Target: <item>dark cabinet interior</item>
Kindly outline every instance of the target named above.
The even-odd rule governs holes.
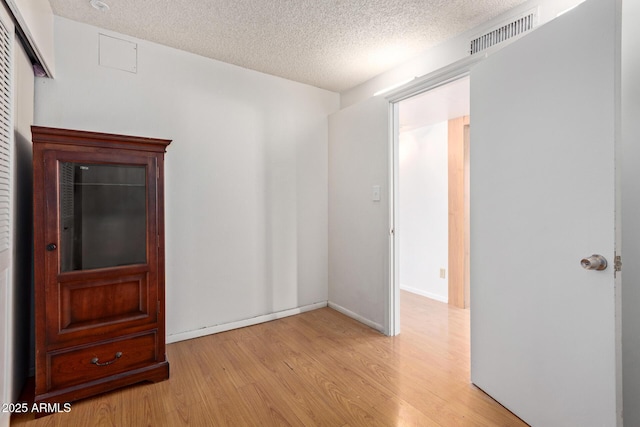
[[[144,263],[146,259],[146,172],[144,167],[140,166],[90,164],[63,162],[59,165],[60,225],[61,271],[85,270],[123,265]]]

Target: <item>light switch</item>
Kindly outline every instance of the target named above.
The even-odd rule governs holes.
[[[379,185],[374,185],[372,188],[372,200],[375,201],[379,201],[381,200],[380,187]]]

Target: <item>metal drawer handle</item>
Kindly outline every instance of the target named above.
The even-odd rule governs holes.
[[[100,363],[98,357],[95,357],[91,359],[91,363],[96,365],[99,366],[106,366],[114,363],[122,356],[122,352],[117,352],[115,353],[115,357],[113,360],[106,362]]]

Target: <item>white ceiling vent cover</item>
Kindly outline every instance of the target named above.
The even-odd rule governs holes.
[[[498,25],[494,27],[487,32],[477,37],[473,38],[470,42],[470,54],[472,55],[502,42],[521,35],[533,29],[537,23],[537,10],[533,9],[513,19]]]

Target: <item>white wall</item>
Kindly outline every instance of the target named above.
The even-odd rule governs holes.
[[[448,273],[444,279],[440,277],[440,268],[448,269],[448,121],[402,133],[399,139],[399,212],[398,236],[400,244],[400,287],[405,290],[444,302],[448,302]],[[399,112],[402,116],[402,104]]]
[[[166,156],[166,238],[167,326],[168,342],[202,335],[259,320],[268,320],[269,314],[326,304],[328,298],[327,281],[327,115],[338,108],[339,99],[337,94],[219,62],[152,43],[118,35],[56,16],[55,23],[56,79],[38,79],[36,86],[36,123],[40,125],[173,139]],[[137,42],[137,74],[98,66],[98,32]]]
[[[637,261],[640,257],[640,167],[640,120],[640,53],[640,1],[624,0],[622,12],[622,114],[621,118],[622,130],[622,151],[621,155],[622,167],[622,253],[623,262],[622,281],[622,347],[623,369],[623,409],[625,426],[633,426],[640,425],[640,353],[640,334],[637,329],[640,324],[640,265]]]
[[[367,101],[332,114],[329,119],[329,298],[330,306],[385,333],[388,320],[385,316],[387,304],[389,273],[389,191],[388,104],[384,98],[373,98]],[[373,201],[372,186],[381,186],[381,201]]]

